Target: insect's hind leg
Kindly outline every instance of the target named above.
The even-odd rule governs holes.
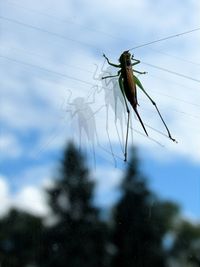
[[[136,76],[134,76],[134,79],[136,84],[144,93],[149,99],[156,109],[158,114],[159,114],[159,116],[165,127],[167,131],[169,139],[173,140],[172,141],[177,143],[176,139],[172,138],[171,134],[161,114],[155,102],[148,94],[145,90],[140,82]]]
[[[135,112],[138,119],[139,119],[139,123],[140,122],[147,137],[149,136],[143,122],[136,107],[134,108],[133,106],[134,112]]]
[[[129,110],[125,95],[124,90],[123,82],[122,79],[121,74],[119,78],[119,83],[120,87],[125,103],[126,108],[128,115],[127,128],[126,137],[125,146],[124,159],[125,163],[127,160],[127,154],[128,138],[129,129],[130,117],[130,110]]]

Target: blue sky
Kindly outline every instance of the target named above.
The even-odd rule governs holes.
[[[81,148],[86,150],[89,163],[92,167],[92,174],[98,181],[97,202],[108,207],[115,200],[117,187],[120,181],[124,165],[123,154],[126,124],[126,115],[116,79],[107,84],[99,78],[107,73],[117,73],[105,64],[102,54],[104,53],[116,63],[122,51],[141,44],[200,27],[199,18],[200,4],[196,1],[149,1],[145,0],[137,1],[124,0],[103,2],[87,0],[83,1],[62,0],[54,1],[1,1],[0,6],[1,40],[0,48],[1,112],[1,154],[0,187],[2,207],[0,214],[4,214],[11,205],[40,214],[45,214],[47,210],[42,188],[51,184],[63,148],[67,141],[73,139]],[[147,127],[150,138],[145,137],[141,126],[132,113],[129,141],[129,145],[136,145],[141,159],[141,167],[150,181],[150,185],[162,198],[170,198],[180,203],[186,216],[197,221],[200,217],[200,146],[199,133],[200,105],[198,100],[200,96],[199,83],[200,59],[199,48],[200,30],[131,51],[141,62],[137,69],[149,73],[139,77],[145,88],[156,102],[173,136],[178,140],[178,145],[171,142],[165,135],[165,130],[154,108],[145,96],[138,92],[139,111]],[[151,66],[151,64],[190,77],[185,78]],[[109,173],[110,180],[104,179],[105,173]],[[113,101],[115,95],[117,102]]]

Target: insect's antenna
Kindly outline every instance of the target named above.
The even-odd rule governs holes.
[[[188,34],[193,32],[198,31],[200,30],[200,27],[196,28],[195,28],[191,30],[187,31],[172,35],[162,38],[152,41],[146,43],[133,47],[128,50],[129,51],[139,48],[149,45],[159,42],[163,41],[177,37],[181,37],[180,36]]]

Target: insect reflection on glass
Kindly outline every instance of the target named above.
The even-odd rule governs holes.
[[[176,142],[176,140],[172,137],[170,132],[155,102],[154,101],[148,94],[143,87],[141,83],[138,78],[133,74],[135,73],[144,74],[147,72],[141,72],[133,69],[132,67],[140,63],[140,61],[134,58],[134,56],[130,54],[128,49],[128,51],[124,51],[121,55],[119,59],[120,64],[115,64],[110,62],[108,58],[104,55],[103,55],[107,61],[109,65],[120,69],[116,75],[111,75],[103,77],[101,78],[104,79],[115,77],[119,77],[119,84],[124,100],[126,108],[128,115],[127,128],[125,146],[124,157],[124,161],[127,161],[127,154],[128,136],[129,130],[130,116],[130,112],[127,101],[128,100],[136,114],[147,136],[148,136],[148,134],[143,122],[138,112],[137,107],[138,103],[137,98],[137,90],[136,86],[140,88],[149,99],[156,109],[167,131],[168,135],[168,136],[172,141]],[[135,61],[133,62],[133,64],[131,60]]]
[[[79,139],[79,144],[81,148],[82,141],[83,131],[86,136],[88,140],[89,143],[91,143],[94,157],[94,164],[95,162],[95,152],[94,147],[95,141],[97,141],[98,140],[97,135],[95,117],[94,115],[95,113],[90,106],[90,105],[94,103],[94,98],[91,102],[85,100],[88,100],[82,97],[77,97],[71,101],[70,101],[72,93],[70,91],[70,94],[67,103],[68,107],[64,110],[67,112],[70,112],[71,118],[72,119],[76,118],[77,119],[77,123]]]
[[[98,70],[98,66],[96,64],[96,69],[94,74],[93,77],[95,80],[101,80],[102,82],[102,86],[97,88],[96,90],[99,94],[103,89],[104,95],[104,100],[106,112],[106,130],[110,146],[111,153],[113,154],[113,158],[114,158],[109,131],[109,118],[110,110],[112,110],[114,114],[115,127],[121,147],[123,150],[124,136],[123,128],[123,124],[125,117],[125,111],[124,100],[119,88],[119,84],[115,78],[108,80],[102,80],[103,75],[111,75],[112,73],[110,69],[110,67],[106,68],[105,70],[103,69],[104,65],[102,66],[100,74],[97,75]],[[119,121],[120,125],[121,133],[121,138],[120,136],[119,129],[118,131],[117,121]],[[121,140],[122,137],[122,142]]]

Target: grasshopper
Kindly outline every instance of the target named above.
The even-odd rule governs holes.
[[[148,134],[143,122],[138,112],[137,108],[138,104],[137,97],[137,88],[138,86],[149,99],[156,109],[167,131],[168,135],[168,137],[174,142],[178,142],[173,138],[172,138],[171,134],[158,108],[155,102],[149,95],[145,90],[142,85],[138,78],[133,74],[135,73],[142,74],[146,74],[146,72],[141,72],[134,69],[133,71],[133,66],[134,66],[140,63],[140,60],[135,59],[133,54],[132,56],[128,49],[127,51],[123,52],[120,56],[119,61],[120,64],[115,64],[110,62],[108,58],[107,58],[104,53],[103,56],[107,61],[108,64],[112,66],[120,69],[116,75],[111,75],[103,77],[101,78],[104,79],[115,77],[119,77],[118,82],[119,80],[119,85],[123,96],[128,116],[126,135],[125,147],[124,156],[124,161],[127,161],[127,154],[128,138],[130,118],[130,112],[127,101],[128,100],[137,116],[141,124],[146,135],[148,136]]]

